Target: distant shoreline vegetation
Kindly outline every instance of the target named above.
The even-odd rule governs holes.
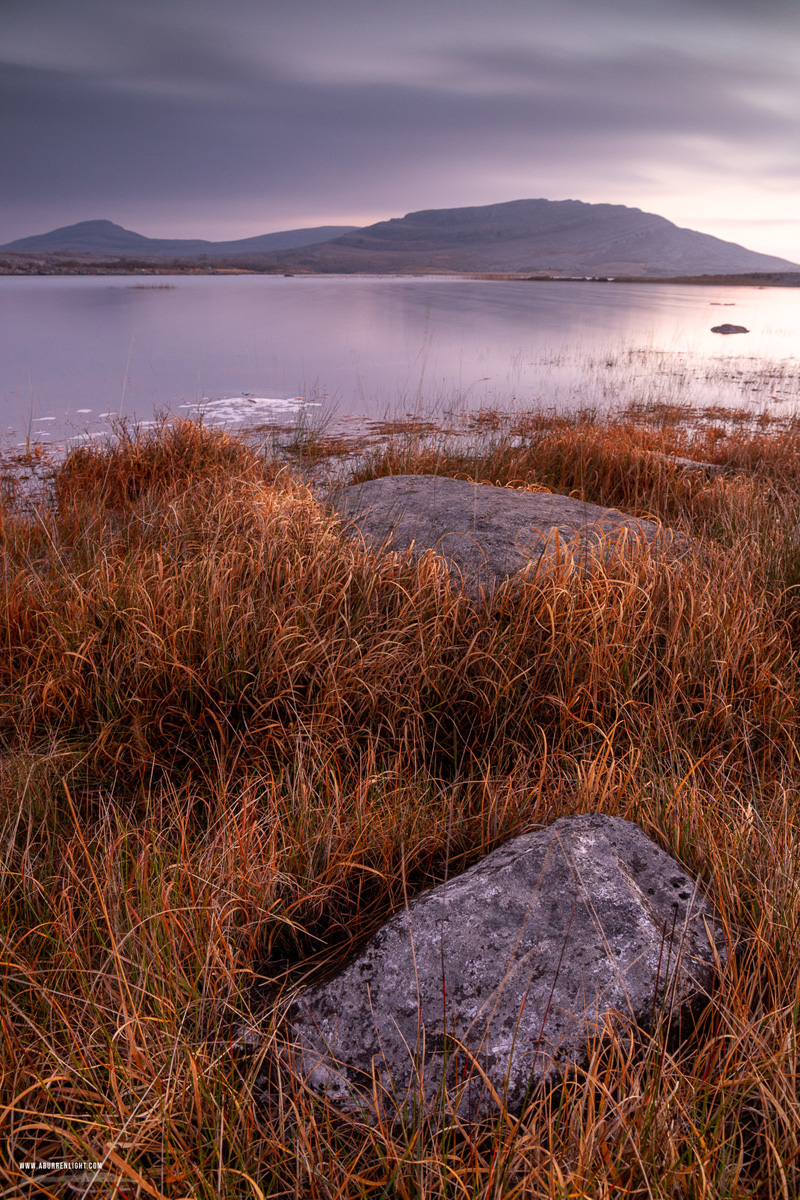
[[[689,286],[773,287],[800,288],[800,272],[758,272],[742,274],[652,275],[593,275],[557,274],[550,272],[513,272],[458,270],[432,267],[383,269],[364,266],[360,269],[313,269],[299,267],[292,269],[250,262],[203,261],[196,259],[146,260],[115,257],[105,258],[59,253],[44,255],[5,253],[0,256],[0,276],[146,276],[181,275],[204,276],[258,275],[309,278],[372,275],[411,278],[437,275],[468,280],[511,282],[532,282],[644,284],[681,284]]]

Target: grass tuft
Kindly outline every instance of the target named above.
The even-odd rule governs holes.
[[[115,442],[73,449],[34,495],[7,482],[0,494],[0,895],[2,946],[0,1157],[9,1195],[26,1193],[22,1160],[103,1160],[102,1194],[167,1196],[462,1197],[787,1197],[800,1192],[797,941],[800,918],[797,845],[800,432],[684,413],[633,410],[607,418],[479,415],[468,442],[410,428],[360,456],[351,477],[434,471],[505,486],[552,489],[662,520],[692,537],[692,553],[672,560],[646,548],[587,575],[564,567],[504,584],[485,607],[460,594],[437,557],[373,556],[341,530],[308,480],[229,435],[189,421],[118,430]],[[702,878],[738,946],[701,1027],[678,1048],[660,1028],[644,1039],[615,1030],[563,1084],[533,1098],[526,1113],[470,1128],[425,1111],[403,1128],[390,1113],[369,1127],[312,1097],[276,1054],[284,1005],[301,983],[338,964],[410,894],[474,862],[511,835],[571,813],[589,810],[630,817]],[[57,1177],[34,1184],[40,1195],[64,1194]],[[703,460],[726,470],[693,469],[674,458]],[[252,1099],[259,1077],[271,1080],[260,1105]],[[255,1030],[249,1051],[237,1041],[242,1026]]]

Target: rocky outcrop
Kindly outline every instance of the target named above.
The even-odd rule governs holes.
[[[711,328],[711,332],[727,335],[734,334],[744,334],[750,332],[746,327],[727,323],[724,324],[717,326]]]
[[[456,878],[424,892],[389,919],[348,966],[333,978],[303,991],[289,1012],[288,1039],[296,1068],[311,1088],[347,1109],[374,1113],[376,1103],[400,1112],[421,1101],[473,1119],[492,1111],[500,1101],[519,1113],[532,1086],[551,1079],[586,1056],[588,1041],[616,1024],[646,1029],[663,1016],[675,1025],[705,1000],[727,946],[711,908],[685,870],[627,820],[596,815],[559,819],[547,829],[517,837]]]
[[[600,556],[644,543],[685,547],[686,539],[651,520],[635,518],[619,511],[558,494],[529,492],[432,475],[385,476],[339,490],[330,498],[339,515],[351,524],[373,550],[384,548],[418,555],[431,548],[445,558],[453,575],[475,594],[528,567],[569,557],[585,567]]]

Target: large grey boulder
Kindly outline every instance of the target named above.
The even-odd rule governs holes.
[[[663,1016],[672,1023],[705,998],[726,952],[722,930],[687,872],[628,821],[595,814],[557,820],[549,828],[513,839],[462,874],[421,894],[388,920],[347,967],[336,976],[303,992],[290,1009],[288,1032],[296,1067],[311,1088],[348,1109],[374,1114],[376,1103],[407,1111],[416,1103],[436,1104],[469,1118],[486,1114],[501,1100],[518,1113],[531,1086],[554,1077],[586,1054],[587,1040],[615,1022],[645,1028]]]
[[[481,588],[490,590],[496,583],[531,565],[551,563],[566,556],[583,565],[597,561],[597,556],[643,543],[685,545],[686,539],[651,520],[634,518],[619,511],[559,494],[528,492],[506,487],[478,484],[436,475],[385,476],[334,491],[330,499],[337,512],[357,530],[372,549],[384,548],[418,555],[431,548],[444,557],[452,573],[474,594]]]
[[[746,327],[729,323],[724,323],[724,324],[710,328],[712,332],[725,335],[738,334],[747,334],[749,331]]]

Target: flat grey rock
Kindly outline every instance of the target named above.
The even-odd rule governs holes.
[[[728,323],[723,324],[711,328],[711,332],[722,334],[744,334],[750,331],[745,327]]]
[[[613,509],[558,494],[527,492],[505,487],[477,484],[437,475],[389,475],[334,491],[330,500],[340,516],[354,526],[372,549],[410,550],[417,556],[432,548],[446,559],[453,575],[461,578],[468,590],[490,589],[499,581],[527,567],[568,554],[584,565],[597,560],[598,554],[616,552],[641,542],[685,545],[686,538],[665,529],[656,521],[636,518]]]
[[[483,1116],[497,1106],[491,1090],[514,1112],[520,1112],[531,1085],[551,1079],[585,1056],[588,1038],[610,1020],[648,1028],[660,1013],[673,1021],[707,995],[715,976],[715,962],[725,962],[725,941],[712,911],[685,870],[628,821],[598,814],[556,820],[549,828],[515,838],[460,875],[425,892],[392,916],[342,972],[301,994],[288,1013],[288,1043],[296,1067],[311,1088],[347,1109],[374,1115],[373,1075],[387,1106],[402,1111],[421,1101],[433,1104],[444,1082],[448,1095],[443,1107],[468,1118]]]
[[[720,475],[728,473],[729,468],[723,464],[712,463],[702,460],[696,460],[682,456],[673,455],[671,456],[665,456],[670,464],[681,469],[686,471],[700,473],[708,475]]]
[[[720,475],[729,473],[730,469],[729,465],[712,463],[702,460],[698,460],[683,456],[664,453],[660,451],[650,451],[646,453],[649,459],[686,472],[691,472],[708,476]]]

